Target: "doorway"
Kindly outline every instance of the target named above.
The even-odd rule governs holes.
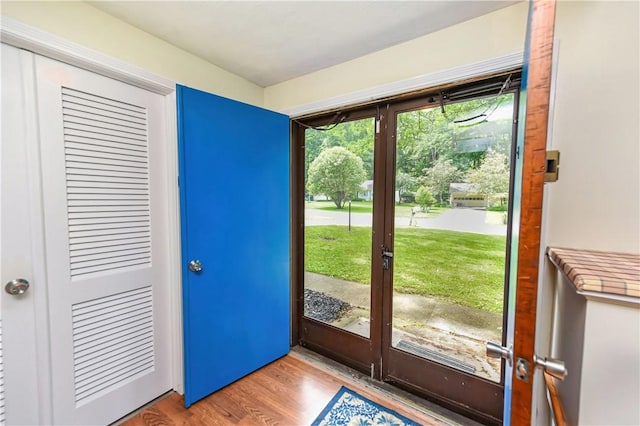
[[[488,361],[484,353],[487,340],[505,342],[512,201],[519,74],[512,73],[361,108],[297,121],[296,206],[298,300],[298,343],[366,372],[376,379],[387,381],[482,420],[498,421],[502,418],[505,371],[501,361]]]

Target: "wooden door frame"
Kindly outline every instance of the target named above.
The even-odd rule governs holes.
[[[526,82],[526,110],[524,120],[524,137],[520,231],[518,246],[517,273],[513,356],[514,360],[521,358],[528,361],[530,368],[528,381],[522,381],[516,377],[516,368],[513,369],[512,378],[511,425],[530,425],[532,420],[534,360],[537,306],[537,292],[538,284],[545,170],[546,166],[546,153],[549,118],[549,103],[551,90],[556,0],[533,0],[530,4],[526,52],[524,71]]]

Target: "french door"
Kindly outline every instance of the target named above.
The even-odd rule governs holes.
[[[295,271],[300,285],[298,301],[298,337],[301,344],[328,355],[384,381],[388,381],[483,421],[498,422],[503,416],[505,364],[485,358],[485,342],[506,340],[508,279],[515,154],[515,126],[518,102],[519,74],[513,73],[413,98],[298,122],[297,139],[303,142],[297,165],[298,246],[305,248]]]

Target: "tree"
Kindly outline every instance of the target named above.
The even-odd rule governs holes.
[[[496,194],[507,193],[509,189],[509,168],[507,156],[504,154],[488,148],[484,159],[479,168],[471,170],[467,173],[466,181],[476,185],[479,193],[484,194],[490,197]]]
[[[332,126],[327,130],[305,129],[305,177],[308,177],[308,169],[312,163],[323,150],[338,146],[344,147],[361,158],[363,161],[365,171],[367,174],[367,179],[373,179],[373,154],[375,135],[375,123],[373,118],[367,118],[358,120],[342,122],[334,127]]]
[[[429,190],[426,186],[421,186],[416,193],[416,202],[421,206],[424,211],[426,208],[431,206],[435,201],[435,199]]]
[[[460,177],[460,172],[450,159],[439,159],[432,167],[424,170],[425,174],[422,180],[429,189],[438,196],[438,200],[442,205],[444,198],[444,196],[449,193],[449,185]]]
[[[356,193],[366,178],[366,174],[364,168],[362,159],[343,147],[334,147],[322,151],[309,167],[307,184],[309,192],[314,195],[321,194],[327,195],[335,204],[338,209],[342,209],[347,197]]]
[[[404,172],[398,172],[396,176],[396,190],[398,194],[398,198],[399,202],[402,202],[402,195],[408,192],[412,192],[417,184],[417,179]]]

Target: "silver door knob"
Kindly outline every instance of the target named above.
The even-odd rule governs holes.
[[[491,358],[504,359],[508,361],[509,365],[512,365],[513,359],[513,351],[511,345],[509,348],[505,347],[493,342],[486,342],[486,355]]]
[[[190,261],[188,266],[190,271],[194,272],[198,272],[202,271],[203,267],[201,261],[199,260],[194,260]]]
[[[21,295],[25,293],[29,287],[29,282],[25,279],[19,278],[9,281],[5,286],[5,291],[10,294],[15,296],[17,295]]]
[[[568,374],[568,372],[564,362],[560,360],[551,358],[544,357],[540,357],[535,354],[533,356],[534,363],[537,367],[541,368],[552,376],[560,380],[564,380]]]

